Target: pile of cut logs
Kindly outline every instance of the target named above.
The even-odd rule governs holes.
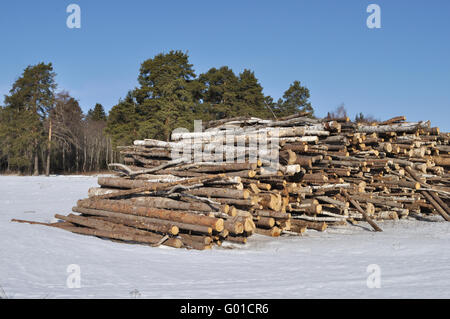
[[[376,231],[381,231],[378,221],[411,217],[420,219],[437,214],[450,222],[450,133],[441,133],[428,122],[409,123],[403,116],[376,123],[353,123],[348,118],[334,119],[314,119],[302,113],[276,120],[240,117],[209,122],[198,132],[173,132],[171,142],[148,139],[135,141],[133,146],[120,147],[125,163],[109,165],[117,172],[117,177],[98,177],[100,187],[89,189],[89,198],[79,201],[73,211],[77,213],[66,216],[56,215],[62,222],[47,225],[63,228],[73,232],[125,241],[199,249],[206,249],[224,242],[245,243],[250,235],[255,233],[269,236],[298,235],[309,229],[323,231],[329,226],[355,224],[364,220]]]

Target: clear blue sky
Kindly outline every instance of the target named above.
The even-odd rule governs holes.
[[[383,119],[405,114],[408,120],[430,119],[433,125],[450,132],[450,0],[370,0],[300,0],[292,1],[234,0],[150,1],[53,0],[31,1],[1,1],[0,8],[0,96],[5,95],[26,66],[43,61],[53,62],[60,90],[66,90],[79,100],[84,112],[99,102],[108,110],[129,90],[136,86],[140,63],[158,53],[175,49],[187,51],[197,74],[207,71],[211,67],[230,66],[237,74],[247,67],[253,70],[264,88],[264,93],[278,99],[294,80],[299,80],[310,89],[312,103],[317,115],[322,116],[344,102],[351,118],[359,111]],[[81,29],[68,29],[66,7],[72,3],[78,4],[82,11]],[[367,29],[367,6],[372,3],[380,4],[382,29]]]

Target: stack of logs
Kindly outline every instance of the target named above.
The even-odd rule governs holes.
[[[187,247],[205,249],[223,242],[243,243],[254,233],[270,236],[303,234],[308,228],[323,232],[328,226],[355,224],[364,220],[376,231],[382,231],[376,221],[401,219],[408,217],[423,218],[437,213],[450,222],[450,133],[441,133],[428,122],[409,123],[401,116],[380,123],[351,123],[348,118],[336,119],[314,119],[302,113],[274,121],[242,117],[208,122],[201,132],[173,133],[171,142],[147,139],[135,141],[134,145],[120,148],[124,158],[124,164],[110,164],[118,172],[118,177],[99,177],[98,182],[101,187],[89,189],[89,199],[80,200],[73,211],[82,215],[55,216],[65,222],[51,225],[79,233],[121,240],[176,247]],[[263,150],[258,149],[258,157],[252,157],[255,139],[263,136],[270,146]]]

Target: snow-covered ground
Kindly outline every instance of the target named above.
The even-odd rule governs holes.
[[[210,251],[198,251],[163,247],[153,248],[141,245],[124,244],[76,234],[44,226],[14,223],[9,221],[13,218],[49,222],[56,213],[67,214],[78,199],[86,197],[88,188],[96,185],[96,177],[73,176],[33,177],[0,176],[0,296],[12,298],[259,298],[450,298],[450,224],[437,219],[433,222],[409,220],[379,223],[385,232],[379,233],[369,232],[365,225],[330,229],[323,233],[308,231],[304,237],[286,237],[275,239],[254,235],[246,246],[238,246],[234,249],[216,248]],[[80,267],[81,288],[67,288],[67,278],[72,275],[67,267],[74,264]],[[374,264],[380,269],[380,288],[368,288],[367,277],[375,278],[376,273],[367,272],[367,267]]]

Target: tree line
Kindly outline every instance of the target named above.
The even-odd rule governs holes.
[[[17,172],[25,174],[78,173],[107,169],[107,164],[121,159],[116,149],[118,145],[130,145],[135,139],[152,138],[169,140],[172,130],[178,127],[192,129],[194,119],[206,121],[238,116],[253,116],[263,118],[277,118],[304,111],[314,116],[310,101],[310,91],[298,81],[294,81],[281,98],[276,101],[263,93],[263,89],[253,71],[246,69],[237,75],[228,67],[213,68],[197,76],[187,54],[181,51],[171,51],[156,56],[143,62],[140,68],[137,87],[129,91],[107,114],[101,104],[97,104],[84,115],[77,99],[73,97],[66,91],[58,91],[52,63],[44,63],[28,66],[13,84],[0,109],[0,171],[5,172]]]

